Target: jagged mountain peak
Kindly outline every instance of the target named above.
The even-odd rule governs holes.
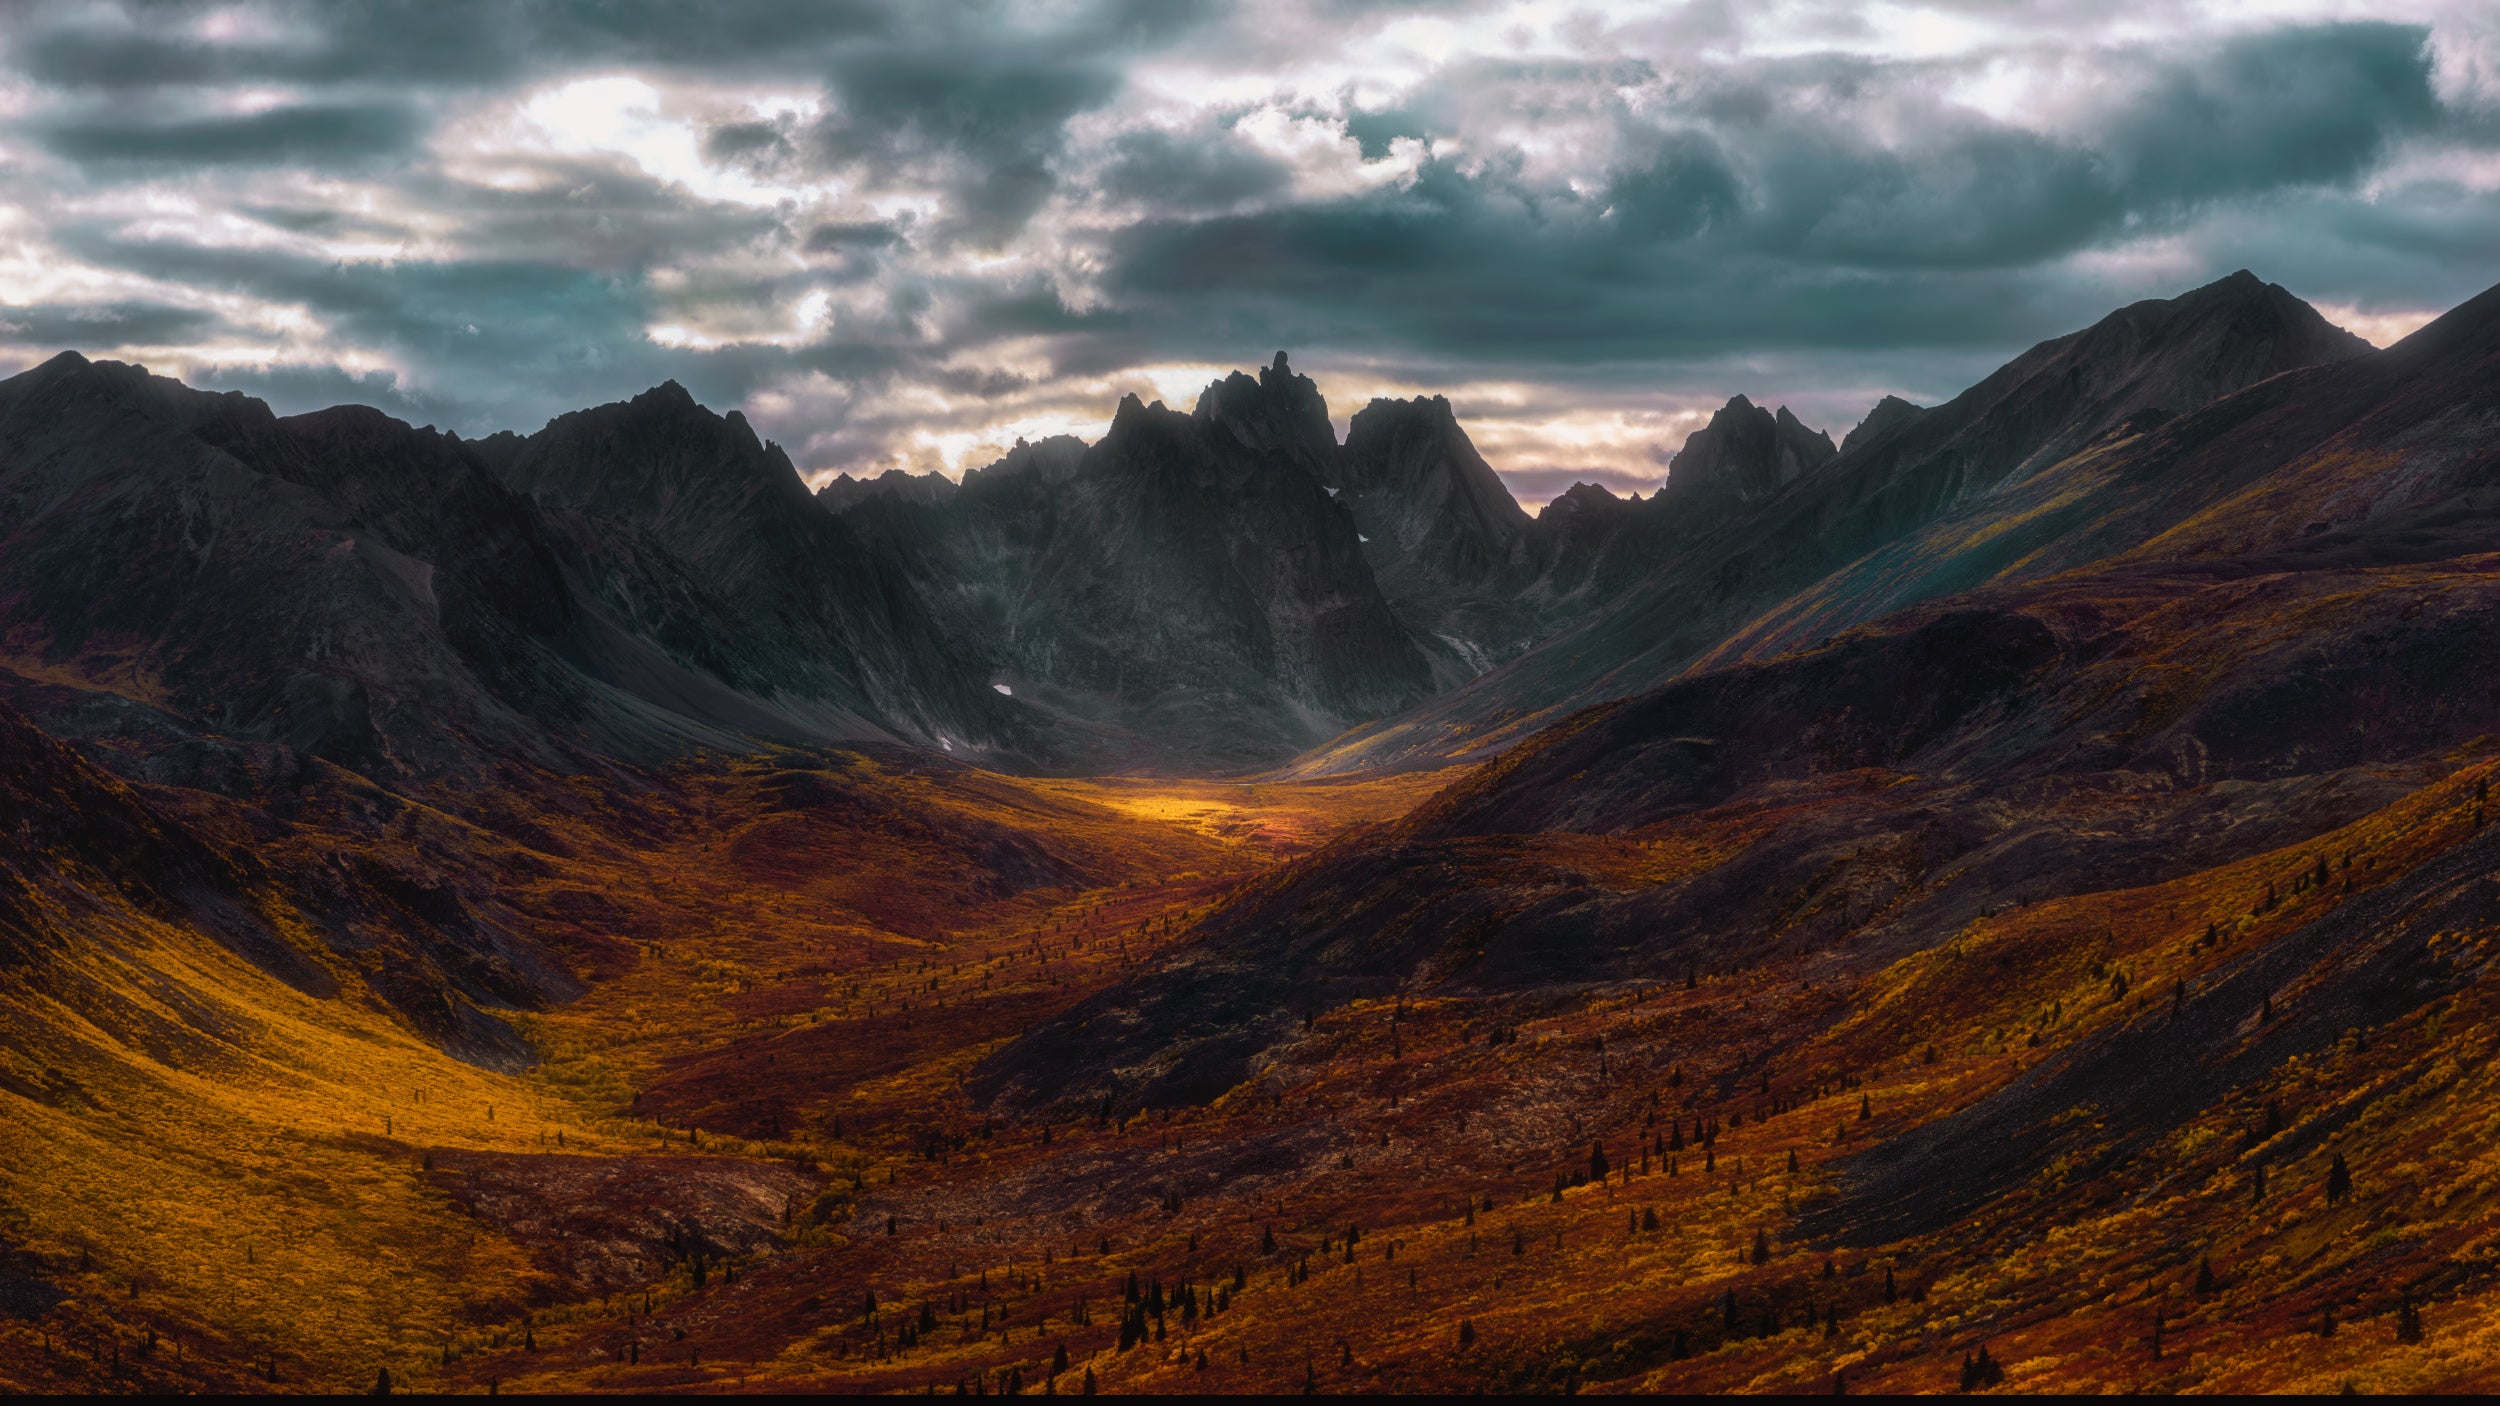
[[[1775,414],[1739,394],[1731,398],[1702,429],[1694,431],[1670,465],[1668,489],[1680,498],[1699,493],[1727,495],[1748,503],[1766,498],[1833,458],[1837,450],[1826,433],[1809,429],[1782,405]]]
[[[1905,425],[1928,409],[1898,396],[1889,394],[1884,396],[1842,440],[1840,446],[1843,453],[1861,448]]]
[[[1351,417],[1346,445],[1349,452],[1355,451],[1359,441],[1382,438],[1394,434],[1421,434],[1447,439],[1453,436],[1462,441],[1466,438],[1446,397],[1435,395],[1400,399],[1375,396]],[[1359,487],[1350,481],[1346,486]]]
[[[1532,522],[1460,426],[1446,397],[1373,400],[1352,417],[1346,441],[1335,462],[1340,506],[1354,519],[1374,571],[1411,620],[1442,640],[1509,641],[1533,632],[1488,597],[1486,586],[1506,565],[1520,559]],[[1485,657],[1480,652],[1465,659],[1470,671],[1480,671]]]
[[[707,493],[716,486],[731,485],[744,495],[763,494],[805,503],[813,498],[793,463],[778,445],[761,439],[741,412],[717,413],[696,400],[673,379],[627,400],[560,415],[528,439],[501,441],[485,451],[508,481],[543,500],[578,508],[618,504],[627,500],[676,501],[690,492]]]
[[[1326,483],[1333,483],[1337,444],[1325,400],[1312,379],[1290,369],[1285,352],[1279,350],[1273,362],[1255,377],[1237,371],[1206,387],[1193,410],[1198,419],[1229,434],[1242,447],[1292,463]]]
[[[991,465],[966,471],[961,484],[967,488],[998,482],[1027,473],[1037,473],[1044,483],[1063,484],[1073,475],[1090,445],[1077,436],[1061,434],[1034,441],[1019,438],[1009,452]]]
[[[1338,463],[1337,483],[1358,500],[1387,493],[1409,510],[1427,508],[1433,501],[1464,500],[1483,528],[1505,538],[1516,535],[1529,519],[1460,425],[1445,396],[1420,396],[1405,400],[1375,398],[1353,416]]]
[[[1625,506],[1627,501],[1599,483],[1588,481],[1577,481],[1546,504],[1543,513],[1604,511]]]
[[[889,469],[871,479],[855,478],[845,471],[816,490],[816,500],[830,511],[840,512],[872,497],[883,497],[910,503],[943,503],[957,491],[957,482],[936,471],[916,474],[900,469]]]

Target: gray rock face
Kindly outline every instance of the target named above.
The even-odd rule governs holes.
[[[840,521],[899,560],[949,635],[975,642],[1013,698],[1047,719],[1064,765],[1237,768],[1277,763],[1357,722],[1412,706],[1433,687],[1425,651],[1382,594],[1348,511],[1331,491],[1337,448],[1319,392],[1280,357],[1258,378],[1237,374],[1208,388],[1192,415],[1126,398],[1102,441],[1089,448],[1061,439],[1023,447],[998,464],[966,475],[961,492],[939,504],[876,495],[844,511]]]
[[[1886,395],[1843,440],[1840,447],[1843,452],[1859,448],[1889,434],[1924,412],[1924,408],[1895,396]]]
[[[897,468],[867,480],[857,479],[846,473],[840,474],[817,490],[816,497],[819,504],[837,513],[873,496],[885,495],[909,502],[941,503],[952,497],[957,487],[955,482],[936,472],[913,475]]]
[[[1420,632],[1446,682],[1458,682],[1527,647],[1545,631],[1541,615],[1505,587],[1525,577],[1535,526],[1467,437],[1444,397],[1400,401],[1376,399],[1354,415],[1336,465],[1341,502],[1357,525],[1368,562],[1403,617]]]
[[[1731,399],[1704,428],[1694,432],[1671,462],[1667,490],[1679,504],[1708,496],[1731,497],[1742,503],[1758,502],[1773,496],[1834,457],[1837,452],[1827,433],[1809,430],[1783,406],[1775,413],[1758,408],[1741,394]]]
[[[673,703],[718,727],[755,730],[755,703],[783,719],[782,730],[836,736],[887,733],[947,751],[1019,750],[1030,740],[1016,709],[985,687],[985,662],[963,640],[938,629],[890,555],[873,549],[813,499],[780,447],[760,441],[740,414],[713,415],[672,382],[628,402],[568,414],[526,439],[504,436],[485,446],[504,479],[536,500],[563,544],[568,577],[635,638],[656,644],[672,661],[698,670],[749,700],[735,705],[687,697]]]
[[[254,399],[197,392],[137,368],[65,355],[0,385],[0,621],[19,655],[64,672],[125,679],[159,706],[233,736],[277,740],[374,775],[453,773],[473,764],[481,748],[554,761],[546,730],[580,721],[587,682],[562,662],[562,643],[579,622],[549,539],[527,501],[501,486],[467,445],[354,407],[280,420]]]
[[[1203,391],[1193,413],[1217,440],[1257,458],[1293,468],[1324,485],[1334,485],[1338,448],[1324,402],[1314,382],[1290,369],[1283,351],[1255,378],[1237,371]]]

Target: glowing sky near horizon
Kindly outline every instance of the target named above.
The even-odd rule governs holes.
[[[1686,434],[1738,391],[1840,434],[1884,393],[1936,401],[2034,341],[2248,266],[2381,344],[2500,278],[2500,9],[2474,3],[2136,3],[2132,0],[1627,4],[1062,0],[1016,5],[730,0],[725,3],[34,3],[0,13],[0,373],[73,347],[302,410],[353,400],[466,433],[520,428],[675,377],[716,408],[741,407],[811,475],[977,467],[1020,437],[1098,434],[1124,392],[1186,404],[1209,379],[1288,349],[1343,418],[1373,395],[1447,394],[1488,458],[1532,507],[1578,478],[1647,489]]]

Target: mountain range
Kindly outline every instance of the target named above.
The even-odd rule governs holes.
[[[143,1384],[159,1327],[196,1345],[200,1386],[340,1381],[378,1356],[444,1387],[726,1384],[909,1390],[1046,1366],[1047,1330],[1114,1386],[1182,1390],[1216,1367],[1165,1339],[1160,1303],[1247,1388],[1317,1387],[1323,1326],[1345,1388],[1943,1386],[1928,1357],[1998,1343],[2022,1381],[2081,1389],[2472,1384],[2489,1366],[2460,1340],[2418,1361],[2420,1302],[2465,1325],[2488,1303],[2488,979],[2500,942],[2487,780],[2500,765],[2500,288],[2377,350],[2246,272],[2040,344],[1941,405],[1884,398],[1839,439],[1739,394],[1690,435],[1648,497],[1582,484],[1530,514],[1439,397],[1371,401],[1338,439],[1321,389],[1280,354],[1178,408],[1126,397],[1097,441],[1052,437],[965,473],[805,482],[786,452],[672,383],[520,433],[466,439],[349,406],[299,416],[70,352],[0,383],[0,1086],[23,1149],[0,1183],[0,1385]],[[146,1205],[61,1188],[164,1184]],[[314,1292],[342,1329],[303,1335]]]
[[[471,443],[352,407],[295,417],[68,354],[0,385],[13,634],[48,669],[143,676],[171,714],[367,771],[425,776],[481,767],[485,756],[651,755],[739,736],[785,741],[893,740],[1020,772],[1343,770],[1481,757],[1572,707],[1658,685],[1703,658],[1783,646],[2054,554],[2051,519],[1938,560],[1936,534],[2063,489],[2043,477],[2097,439],[2148,427],[2276,374],[2364,350],[2291,296],[2244,274],[2040,346],[1945,406],[1878,405],[1842,444],[1738,396],[1689,439],[1656,497],[1630,501],[1584,486],[1532,518],[1513,500],[1440,398],[1371,402],[1338,444],[1319,390],[1285,361],[1210,385],[1190,413],[1124,400],[1101,441],[1030,444],[955,483],[894,473],[808,492],[785,453],[675,387]],[[1843,567],[1882,576],[1815,608],[1799,597]]]

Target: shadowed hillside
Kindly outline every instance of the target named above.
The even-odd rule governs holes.
[[[1946,404],[1925,409],[1889,400],[1849,435],[1839,453],[1809,468],[1794,449],[1783,462],[1765,427],[1762,466],[1737,475],[1721,464],[1728,451],[1711,443],[1702,474],[1671,479],[1653,501],[1613,511],[1632,518],[1599,535],[1591,561],[1560,563],[1589,617],[1562,630],[1526,656],[1418,710],[1346,737],[1296,764],[1303,773],[1484,756],[1574,708],[1654,687],[1709,659],[1723,642],[1800,610],[1831,577],[1854,563],[1944,519],[2037,537],[2024,512],[2045,495],[2033,482],[2105,436],[2160,422],[2287,371],[2350,359],[2368,348],[2282,289],[2242,272],[2177,299],[2135,304],[2080,332],[2042,344]],[[1872,614],[1983,582],[1993,562],[1976,552],[1973,559],[1883,581],[1882,593],[1832,588]]]
[[[2490,786],[2500,763],[2500,289],[2376,353],[2245,274],[2040,346],[1946,406],[1881,405],[1840,444],[1739,396],[1693,437],[1655,500],[1580,490],[1526,518],[1439,399],[1373,403],[1337,444],[1315,387],[1284,364],[1215,383],[1190,414],[1127,401],[1100,443],[1045,440],[952,484],[897,475],[808,494],[781,452],[671,387],[474,445],[350,408],[299,418],[68,356],[0,387],[0,1075],[0,1385],[27,1391],[490,1391],[2474,1391],[2493,1384],[2493,961],[2500,944]]]

